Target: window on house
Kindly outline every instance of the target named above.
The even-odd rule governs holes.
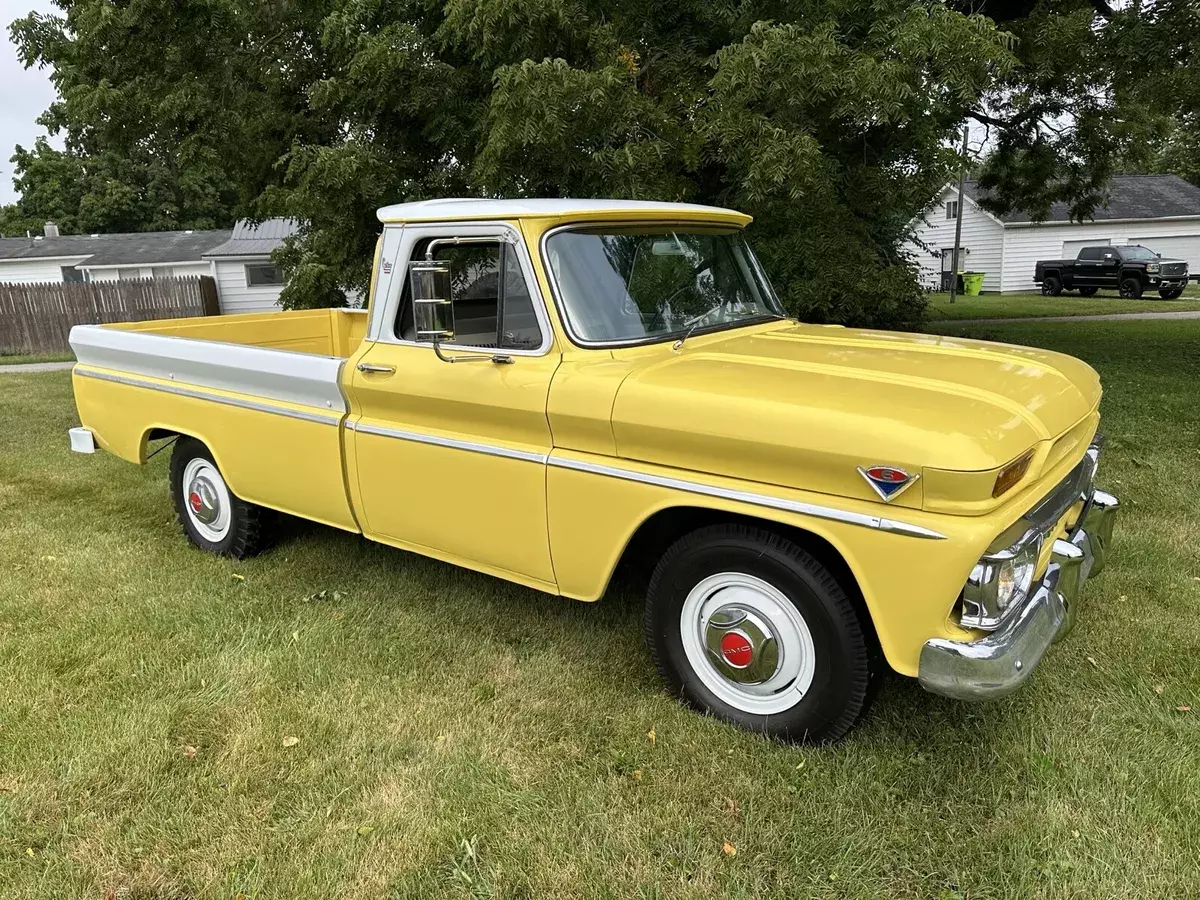
[[[72,266],[65,266],[61,268],[61,274],[63,283],[83,283],[85,280],[83,271]]]
[[[136,280],[142,278],[141,269],[137,267],[131,268],[117,268],[118,279],[123,281],[130,280]]]
[[[276,265],[269,264],[245,264],[245,272],[247,287],[284,285],[284,281],[282,273]]]
[[[959,205],[957,200],[946,202],[946,219],[951,220],[958,218],[959,210]]]
[[[450,261],[453,273],[451,288],[455,322],[454,345],[492,349],[537,350],[543,342],[531,296],[514,249],[511,245],[497,241],[456,247],[446,246],[435,248],[434,259]],[[415,341],[410,279],[406,278],[395,333],[402,340]],[[424,259],[428,241],[421,241],[415,246],[412,260]]]

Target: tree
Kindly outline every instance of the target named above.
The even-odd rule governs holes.
[[[1013,34],[1019,64],[997,79],[968,116],[989,128],[995,144],[980,173],[980,183],[991,192],[985,204],[996,213],[1027,209],[1035,220],[1044,217],[1053,201],[1067,202],[1074,219],[1085,219],[1104,198],[1105,182],[1120,169],[1134,165],[1138,170],[1196,172],[1200,101],[1200,5],[1193,0],[1138,0],[1115,7],[1105,0],[962,1],[981,11]],[[1168,156],[1168,146],[1179,152]]]
[[[985,124],[996,147],[980,171],[998,212],[1016,206],[1043,212],[1058,199],[1083,216],[1095,205],[1122,152],[1197,100],[1195,0],[1145,0],[1115,11],[1102,0],[951,1],[757,0],[319,0],[265,4],[234,0],[60,0],[64,15],[18,20],[12,31],[26,64],[52,64],[59,98],[42,120],[67,138],[62,158],[40,147],[19,160],[23,215],[58,209],[90,228],[99,221],[140,227],[227,221],[235,215],[289,215],[305,221],[302,233],[278,254],[291,273],[284,301],[295,306],[338,304],[350,290],[365,291],[378,224],[374,208],[395,201],[450,195],[498,196],[573,195],[687,200],[739,207],[755,215],[754,239],[790,310],[812,321],[908,326],[919,318],[924,301],[912,266],[900,250],[911,223],[958,167],[953,140],[965,120]]]

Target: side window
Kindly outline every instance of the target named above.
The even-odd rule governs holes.
[[[959,205],[957,200],[946,202],[946,219],[949,220],[957,219],[959,212]]]
[[[1080,250],[1078,257],[1081,260],[1098,260],[1102,258],[1104,248],[1096,247],[1088,247]]]
[[[453,271],[451,290],[455,321],[455,345],[487,349],[536,350],[542,344],[542,333],[536,315],[532,297],[513,246],[500,241],[456,246],[442,243],[434,248],[434,259],[450,261]],[[405,273],[399,311],[394,332],[399,339],[415,341],[410,282]],[[415,245],[411,260],[424,259],[431,240],[426,238]]]

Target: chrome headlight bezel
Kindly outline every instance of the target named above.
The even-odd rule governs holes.
[[[965,629],[996,630],[1029,595],[1032,588],[1045,537],[1040,531],[1030,531],[1009,548],[984,555],[973,568],[963,590],[960,623]]]

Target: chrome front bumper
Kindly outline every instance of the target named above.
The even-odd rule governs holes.
[[[1083,510],[1081,523],[1069,540],[1055,540],[1044,578],[1025,602],[999,629],[976,641],[933,639],[924,644],[920,657],[918,679],[924,689],[956,699],[987,700],[1002,697],[1016,690],[1031,674],[1050,645],[1068,634],[1074,625],[1084,581],[1103,570],[1111,546],[1113,527],[1119,503],[1112,495],[1096,489]]]

